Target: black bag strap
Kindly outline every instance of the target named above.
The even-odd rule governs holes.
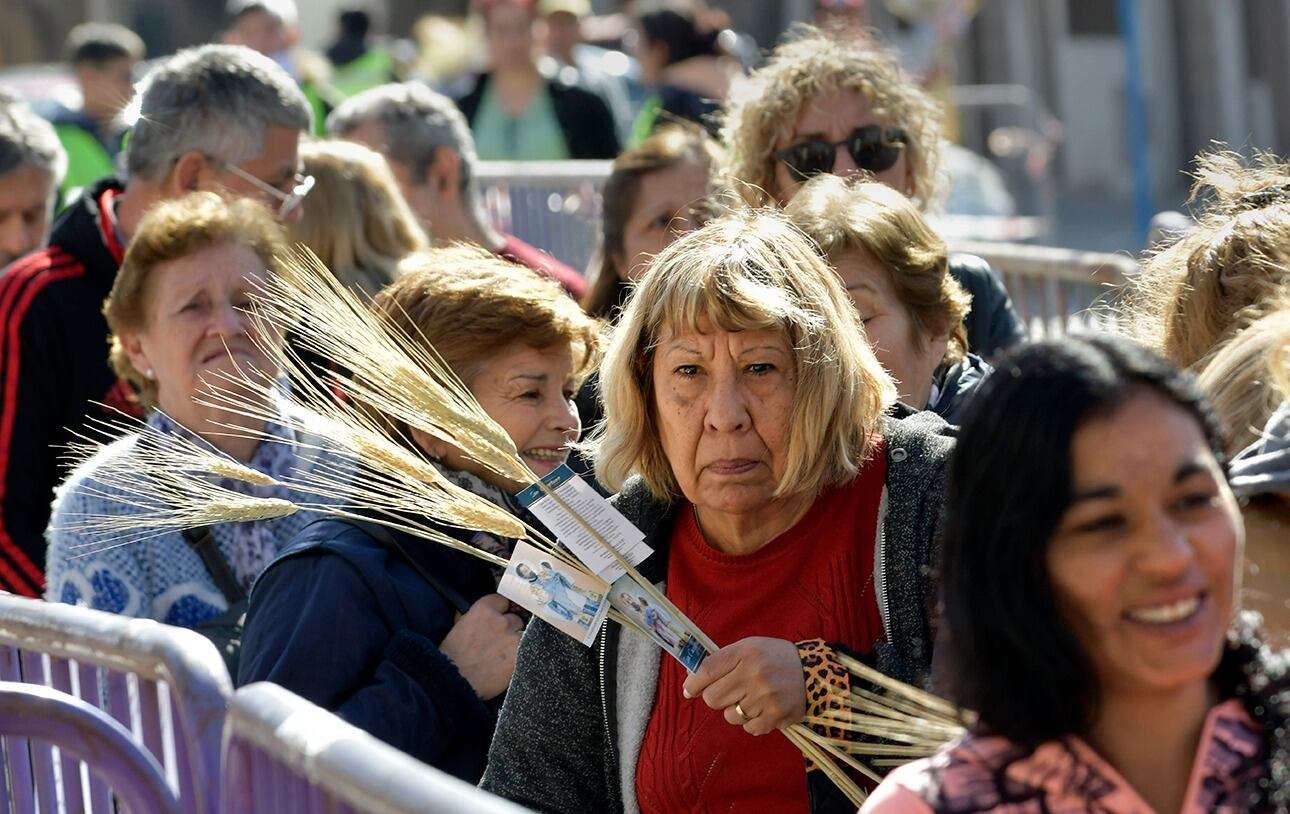
[[[182,533],[185,540],[192,549],[199,555],[216,585],[230,606],[246,600],[248,595],[242,588],[232,569],[220,551],[210,525],[186,529]]]

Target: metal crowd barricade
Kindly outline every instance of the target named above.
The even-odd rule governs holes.
[[[121,723],[135,741],[157,761],[183,812],[214,814],[217,808],[221,729],[232,687],[225,665],[211,642],[193,631],[56,603],[0,594],[0,680],[46,686],[80,699]],[[30,771],[40,800],[60,800],[60,807],[42,803],[42,810],[76,812],[87,810],[109,812],[106,789],[73,754],[33,749]],[[10,777],[13,790],[24,788],[22,778]],[[27,811],[23,800],[17,800],[17,811]]]
[[[241,687],[232,700],[225,728],[221,814],[316,814],[376,814],[522,814],[527,811],[418,761],[345,722],[333,714],[276,685],[264,682]]]
[[[1123,285],[1136,271],[1136,264],[1129,256],[1019,244],[958,241],[952,244],[952,249],[981,256],[1001,273],[1014,305],[1032,340],[1050,339],[1073,332],[1114,332],[1120,329],[1120,318],[1115,307]]]
[[[113,797],[131,814],[179,814],[181,809],[173,790],[169,788],[157,760],[132,739],[132,734],[108,714],[80,699],[48,687],[15,682],[0,682],[0,731],[5,745],[0,757],[0,797],[6,812],[17,814],[60,811],[113,812]],[[41,755],[55,752],[63,759],[81,761],[103,794],[88,801],[90,805],[74,805],[38,781],[32,765]]]
[[[1003,218],[959,215],[931,219],[943,229],[953,249],[978,254],[998,269],[1033,339],[1057,336],[1073,330],[1115,330],[1119,322],[1112,307],[1118,288],[1135,270],[1134,260],[1124,255],[1083,252],[1010,241],[1034,236],[1027,226],[1033,218]],[[559,162],[480,162],[476,175],[488,214],[499,227],[546,251],[576,269],[585,270],[595,250],[601,213],[600,189],[609,170],[609,161],[563,161]],[[965,240],[963,236],[989,236],[991,240]]]

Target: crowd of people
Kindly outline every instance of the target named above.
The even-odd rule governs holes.
[[[539,812],[854,811],[856,804],[776,730],[825,718],[838,693],[861,692],[848,662],[945,696],[961,711],[965,735],[871,783],[864,811],[1290,811],[1290,786],[1290,560],[1290,162],[1215,151],[1197,158],[1196,222],[1152,249],[1120,300],[1122,332],[1030,344],[998,272],[980,258],[951,251],[927,220],[945,194],[943,112],[881,43],[802,26],[751,69],[735,57],[705,11],[683,3],[641,4],[631,33],[645,93],[634,93],[577,34],[585,2],[477,0],[488,60],[450,95],[422,80],[399,81],[361,14],[347,16],[325,81],[304,78],[291,3],[233,0],[223,40],[157,59],[134,86],[143,44],[115,25],[79,27],[67,47],[86,104],[40,116],[12,95],[0,100],[0,590],[198,629],[220,646],[236,684],[272,680],[419,759]],[[352,466],[285,396],[279,360],[300,339],[255,317],[255,295],[300,259],[292,244],[307,247],[398,341],[442,361],[538,476],[566,463],[595,483],[653,550],[639,571],[719,647],[690,669],[629,628],[608,622],[588,647],[500,596],[498,569],[368,518],[328,516],[323,498],[292,494],[289,473],[343,475]],[[88,531],[83,518],[112,517],[118,530],[148,510],[112,477],[140,445],[170,438],[213,450],[267,477],[219,480],[219,488],[313,507],[285,516],[217,523],[121,544]],[[598,246],[585,274],[489,221],[477,162],[492,159],[613,159],[602,187]],[[537,523],[514,482],[389,410],[369,405],[367,420],[408,456],[519,522]],[[122,413],[144,423],[69,469],[63,451]],[[441,534],[505,560],[517,540],[420,517]],[[211,390],[250,371],[249,409],[233,409]]]

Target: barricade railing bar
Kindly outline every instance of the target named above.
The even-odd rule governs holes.
[[[182,810],[173,790],[167,784],[161,765],[118,720],[83,700],[47,686],[5,681],[0,683],[0,741],[4,742],[0,755],[0,799],[7,813],[59,812],[112,814],[116,800],[131,814],[177,814]],[[65,788],[43,782],[39,767],[49,754],[63,767],[77,762],[93,780],[98,792],[87,799],[66,797]]]
[[[193,631],[57,603],[0,594],[0,680],[50,687],[96,707],[126,727],[132,738],[158,762],[183,811],[199,814],[214,814],[217,805],[221,730],[232,685],[223,661],[211,642]],[[46,801],[61,795],[64,811],[80,811],[88,799],[99,812],[107,790],[76,759],[45,749],[33,751],[30,769],[35,787]]]
[[[225,727],[221,814],[242,814],[246,812],[292,812],[296,814],[421,814],[522,814],[527,810],[493,796],[410,757],[283,688],[265,681],[239,689],[232,700]]]

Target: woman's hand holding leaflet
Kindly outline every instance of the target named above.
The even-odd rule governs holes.
[[[796,644],[785,640],[751,636],[722,648],[705,659],[697,672],[687,678],[683,688],[687,698],[701,696],[709,707],[723,711],[728,723],[742,726],[751,735],[762,735],[800,722],[806,714],[806,692],[803,671]]]

